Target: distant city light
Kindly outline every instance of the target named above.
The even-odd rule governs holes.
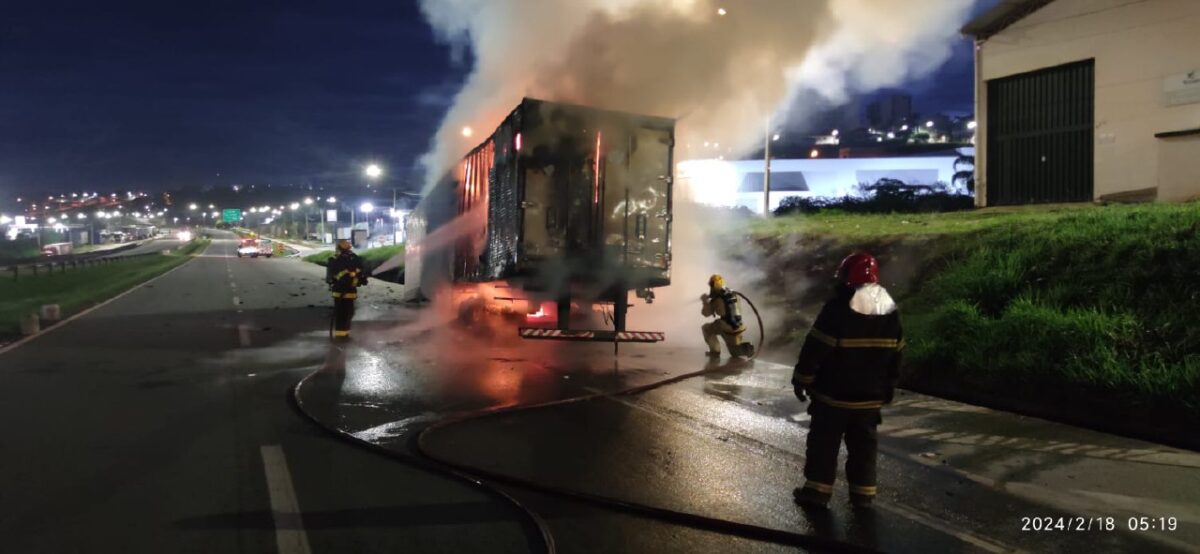
[[[909,128],[907,124],[903,125],[902,125],[900,129],[902,131],[907,131]]]
[[[8,216],[0,216],[0,225],[6,225],[12,222],[12,218]]]
[[[839,130],[837,129],[833,129],[831,133],[831,135],[835,137],[839,136]]]
[[[886,136],[887,136],[888,139],[894,139],[895,137],[895,133],[893,132],[888,132]]]
[[[819,152],[817,149],[813,149],[810,153],[810,158],[818,158],[819,156]]]
[[[83,220],[84,218],[85,220],[87,216],[85,214],[81,213],[80,213],[78,214],[77,215],[77,219]]]
[[[925,125],[927,128],[931,128],[934,126],[934,122],[932,121],[927,121]]]
[[[314,201],[313,200],[312,198],[305,198],[303,202],[306,205],[312,205]]]
[[[300,204],[295,202],[294,202],[290,204],[289,207],[291,210],[295,210],[299,208]]]
[[[364,170],[364,174],[369,178],[373,179],[377,178],[381,176],[383,172],[382,168],[378,165],[373,163],[366,166]]]
[[[335,197],[331,196],[326,199],[327,202],[333,204],[331,203],[336,203],[337,201]]]
[[[971,130],[977,129],[977,125],[976,121],[971,121],[967,123],[967,128]]]
[[[775,141],[776,141],[780,139],[780,134],[777,133],[772,136],[772,140]]]
[[[194,203],[190,204],[189,203],[188,209],[191,210],[195,210],[199,207]]]

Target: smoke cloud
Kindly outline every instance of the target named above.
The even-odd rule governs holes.
[[[426,160],[427,182],[432,183],[480,138],[463,138],[462,127],[489,131],[525,96],[679,119],[679,144],[721,143],[737,152],[760,144],[767,120],[789,106],[798,92],[809,88],[835,103],[852,93],[893,86],[934,70],[948,58],[950,43],[975,0],[621,0],[421,0],[421,9],[438,37],[452,45],[461,56],[473,56],[473,69],[446,116]]]
[[[525,96],[677,119],[676,159],[706,143],[719,144],[721,153],[735,156],[760,146],[768,123],[790,109],[805,112],[797,100],[814,94],[835,105],[850,95],[896,85],[934,71],[949,57],[951,41],[976,0],[494,0],[421,0],[421,9],[437,36],[472,64],[472,71],[451,105],[425,161],[428,187],[501,121]],[[719,251],[714,235],[736,221],[721,222],[685,202],[689,191],[676,190],[673,284],[652,308],[631,311],[630,319],[677,338],[698,342],[699,298],[709,273],[727,273],[733,286],[755,296],[754,283],[763,277],[754,264],[737,264]],[[464,126],[479,131],[471,138],[462,136]],[[781,318],[772,312],[768,324]]]

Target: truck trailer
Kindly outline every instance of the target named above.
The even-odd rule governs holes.
[[[663,339],[663,333],[626,330],[630,290],[646,302],[653,302],[655,288],[670,285],[674,120],[526,98],[509,114],[492,134],[461,159],[425,196],[408,218],[405,281],[408,296],[429,298],[448,291],[461,313],[499,308],[524,316],[521,337],[622,342],[655,342]],[[572,329],[572,323],[598,314],[608,329]]]

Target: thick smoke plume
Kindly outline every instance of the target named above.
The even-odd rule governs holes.
[[[676,159],[686,159],[708,142],[714,149],[703,154],[733,156],[761,145],[769,121],[795,108],[801,92],[814,92],[834,105],[852,94],[897,85],[933,71],[950,56],[950,44],[974,0],[421,0],[422,11],[437,34],[473,63],[472,70],[449,110],[426,159],[427,188],[526,96],[677,119]],[[673,283],[653,308],[631,311],[631,324],[668,332],[668,336],[698,342],[699,296],[709,273],[726,272],[733,286],[753,295],[762,273],[721,253],[713,237],[735,221],[721,222],[682,201],[691,195],[680,182],[676,192]],[[466,126],[479,131],[474,137],[464,138],[461,131]],[[769,324],[779,318],[768,313]]]
[[[421,0],[422,10],[438,36],[473,57],[473,69],[447,114],[426,161],[429,183],[433,182],[480,137],[463,138],[463,126],[487,133],[525,96],[679,119],[679,146],[719,143],[735,152],[760,144],[768,118],[788,106],[797,91],[809,88],[836,102],[850,93],[897,85],[935,69],[949,57],[949,43],[975,0],[565,0]]]

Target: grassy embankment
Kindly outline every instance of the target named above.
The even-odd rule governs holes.
[[[357,252],[368,274],[372,274],[381,265],[393,257],[404,252],[404,245],[394,245],[362,250]],[[334,251],[326,250],[306,256],[302,259],[308,262],[324,266],[330,258],[334,255]],[[397,269],[387,272],[379,277],[389,280],[389,276],[397,275],[403,272],[403,263]]]
[[[111,297],[169,270],[187,261],[191,255],[203,251],[209,241],[194,241],[168,255],[153,255],[132,257],[104,265],[68,269],[63,273],[53,272],[36,277],[22,277],[19,281],[8,278],[0,279],[0,337],[11,337],[19,334],[19,322],[21,317],[38,311],[44,304],[58,304],[64,318]]]
[[[875,248],[898,240],[918,244],[906,249],[912,259],[891,261],[919,265],[918,279],[900,301],[909,344],[904,381],[911,387],[1135,434],[1172,437],[1189,444],[1184,430],[1200,421],[1200,328],[1193,321],[1200,308],[1200,203],[1123,206],[1071,206],[995,209],[944,214],[857,216],[830,214],[781,218],[751,224],[751,233],[762,240],[799,234],[822,239],[839,255],[854,247]]]

